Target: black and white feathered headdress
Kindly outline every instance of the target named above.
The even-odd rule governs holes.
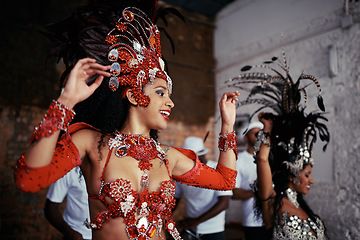
[[[228,86],[242,89],[250,92],[246,100],[239,102],[237,108],[244,105],[255,104],[261,105],[258,109],[251,114],[250,121],[253,116],[266,108],[271,108],[274,113],[263,117],[271,117],[274,123],[271,135],[271,147],[270,162],[274,171],[285,164],[292,174],[297,177],[307,163],[313,165],[313,160],[311,156],[312,147],[319,136],[321,141],[326,141],[324,151],[331,137],[325,124],[319,121],[328,121],[323,115],[325,110],[320,86],[316,78],[310,75],[301,74],[295,82],[289,73],[289,68],[286,61],[285,53],[283,50],[283,64],[277,57],[273,57],[270,61],[265,61],[262,65],[248,66],[244,66],[240,71],[245,72],[225,82]],[[308,85],[300,84],[307,80],[316,85],[318,90],[317,105],[321,111],[314,111],[307,114],[304,112],[307,101],[307,93],[305,89]],[[247,72],[256,68],[268,70],[269,73],[259,72]],[[279,70],[274,67],[277,63]]]

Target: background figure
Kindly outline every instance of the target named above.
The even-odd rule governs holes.
[[[258,217],[261,212],[266,232],[266,239],[272,240],[295,239],[310,240],[314,239],[323,240],[327,239],[325,225],[319,216],[315,214],[305,200],[304,195],[308,194],[314,181],[312,174],[312,169],[314,165],[312,154],[314,144],[318,139],[326,143],[323,147],[324,152],[330,140],[330,134],[326,125],[325,106],[320,85],[314,76],[303,73],[297,78],[290,76],[284,49],[282,61],[275,57],[270,61],[265,61],[266,65],[255,65],[254,68],[264,68],[272,74],[256,71],[237,76],[236,79],[240,79],[240,84],[249,85],[244,87],[251,90],[243,105],[249,105],[255,103],[260,105],[259,109],[254,109],[253,117],[258,112],[258,119],[264,126],[256,135],[256,141],[254,145],[254,151],[257,174],[257,180],[253,188],[255,195],[255,212]],[[318,108],[306,114],[305,109],[309,99],[306,88],[310,80],[317,89],[318,93],[316,100]],[[254,67],[248,65],[241,69],[245,72]],[[276,65],[282,69],[283,73],[273,67],[270,65]],[[270,108],[269,112],[259,112],[266,108]],[[255,86],[250,88],[250,84]]]
[[[254,195],[251,189],[251,185],[257,179],[256,166],[253,155],[254,151],[254,145],[256,141],[256,133],[263,128],[263,124],[260,122],[252,122],[241,130],[240,134],[242,134],[244,140],[247,144],[247,149],[239,153],[237,164],[237,171],[236,186],[233,192],[232,199],[242,200],[241,208],[242,212],[242,222],[245,236],[246,240],[253,240],[264,239],[264,231],[263,222],[261,217],[257,218],[254,212]]]
[[[44,211],[46,217],[51,224],[64,235],[63,239],[91,239],[92,237],[91,229],[89,229],[84,225],[85,219],[90,219],[89,214],[88,197],[85,180],[79,167],[76,167],[69,172],[62,178],[51,185],[48,192]],[[66,207],[63,216],[60,210],[60,205],[64,200],[66,196]]]
[[[185,218],[178,223],[178,227],[184,229],[184,233],[188,239],[201,239],[199,240],[209,239],[220,240],[225,238],[224,232],[225,228],[225,210],[227,209],[232,192],[230,191],[218,191],[190,186],[182,183],[176,182],[176,186],[175,197],[178,203],[182,195],[185,199]],[[213,161],[208,161],[205,154],[209,151],[204,146],[203,140],[201,138],[190,136],[185,141],[182,148],[193,150],[198,156],[201,162],[213,168],[216,168],[217,163]]]

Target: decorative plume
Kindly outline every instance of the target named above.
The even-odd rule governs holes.
[[[250,93],[247,98],[247,100],[238,104],[238,106],[249,104],[257,102],[257,103],[262,102],[265,107],[270,107],[277,113],[289,113],[301,110],[299,105],[303,95],[304,101],[304,108],[307,101],[307,94],[305,90],[308,85],[304,87],[300,87],[300,82],[307,80],[312,81],[316,86],[318,90],[317,104],[321,111],[325,111],[325,108],[321,94],[321,90],[320,85],[314,76],[302,74],[295,83],[289,73],[289,69],[286,60],[285,53],[283,50],[283,63],[280,63],[277,57],[273,57],[270,61],[266,61],[262,64],[253,66],[247,65],[241,69],[242,72],[246,72],[255,68],[260,68],[267,69],[273,72],[273,74],[258,72],[252,72],[241,74],[225,82],[228,87],[233,87],[249,91]],[[270,101],[268,102],[263,100],[254,100],[254,97],[260,95]],[[283,73],[271,66],[277,62],[278,62],[278,66],[285,72]],[[250,84],[256,84],[251,88],[245,88]],[[275,100],[277,104],[273,104]]]
[[[258,113],[266,109],[270,109],[274,112],[263,117],[273,119],[274,124],[271,135],[271,158],[278,162],[285,163],[289,166],[297,166],[299,159],[297,156],[304,150],[311,152],[313,144],[319,135],[320,140],[325,142],[324,151],[330,139],[330,135],[325,124],[318,122],[328,120],[323,116],[325,109],[324,102],[321,93],[320,84],[314,76],[301,74],[295,82],[290,75],[289,70],[284,51],[283,49],[283,59],[282,63],[276,56],[269,61],[265,61],[260,65],[251,66],[246,64],[241,70],[243,73],[225,82],[228,87],[237,88],[250,92],[245,101],[238,102],[237,107],[253,104],[261,105],[251,115],[249,121]],[[317,105],[321,111],[316,111],[306,114],[305,109],[308,98],[305,88],[314,84],[318,90]],[[270,73],[258,72],[247,72],[254,69],[264,69]],[[312,81],[305,86],[300,86],[303,81]],[[295,176],[301,169],[297,169],[296,174],[293,172]],[[290,151],[289,146],[295,150]],[[306,163],[308,159],[301,160]]]
[[[154,24],[160,19],[167,25],[166,15],[171,14],[185,21],[180,12],[173,8],[169,7],[161,7],[157,10],[157,0],[89,0],[86,5],[76,8],[69,17],[60,22],[47,25],[41,33],[51,40],[54,44],[54,47],[49,54],[48,59],[56,57],[58,61],[62,60],[66,68],[60,79],[60,90],[66,77],[73,67],[77,60],[86,57],[91,57],[101,64],[109,64],[107,57],[107,53],[109,48],[108,44],[105,42],[105,38],[110,30],[114,28],[117,21],[121,16],[123,10],[127,7],[135,7],[141,10],[152,20]],[[164,28],[159,28],[169,40],[174,50],[174,44],[169,35]]]

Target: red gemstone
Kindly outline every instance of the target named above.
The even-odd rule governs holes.
[[[139,143],[143,145],[145,145],[146,141],[144,137],[142,136],[140,136],[139,139]]]
[[[125,11],[123,14],[125,20],[130,21],[132,21],[134,19],[134,15],[129,11]]]
[[[146,235],[142,235],[137,238],[139,240],[146,240],[146,238],[147,240]]]
[[[139,230],[140,232],[145,233],[146,231],[146,227],[145,229],[144,225],[142,225]]]
[[[128,228],[127,229],[128,233],[130,238],[134,238],[138,236],[138,232],[136,226],[132,226]]]
[[[151,224],[149,228],[148,229],[146,235],[147,233],[147,236],[151,238],[154,234],[156,231],[156,227],[155,226]]]
[[[119,148],[115,151],[117,151],[118,156],[124,156],[127,152],[127,151],[126,147],[121,147],[123,148]]]
[[[128,138],[126,140],[125,138],[125,143],[130,145],[134,145],[134,141],[132,139]]]

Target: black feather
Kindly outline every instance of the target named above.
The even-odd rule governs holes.
[[[155,22],[156,23],[158,19],[159,18],[163,19],[162,17],[168,14],[171,14],[177,17],[183,21],[183,22],[187,22],[186,21],[184,17],[177,9],[169,7],[163,8],[165,7],[160,7],[157,11],[156,13]]]
[[[246,66],[245,66],[240,70],[243,71],[247,71],[251,69],[253,67],[249,65]]]
[[[171,37],[164,28],[159,27],[159,30],[164,33],[167,38],[169,41],[171,45],[173,54],[175,53],[175,45]]]
[[[255,87],[251,89],[251,91],[250,95],[254,95],[262,90],[262,87],[260,86],[255,86]]]
[[[323,147],[323,151],[325,152],[327,148],[328,144],[325,144]]]
[[[298,90],[298,93],[297,91],[294,98],[295,100],[295,104],[298,105],[300,103],[301,99],[301,94]]]
[[[323,99],[321,95],[320,94],[317,98],[317,103],[319,107],[322,111],[325,111],[325,107],[323,101]]]
[[[168,26],[168,22],[166,18],[166,16],[160,16],[159,18],[162,20],[166,27]]]
[[[270,64],[274,62],[272,61],[266,61],[262,63],[266,64]]]

